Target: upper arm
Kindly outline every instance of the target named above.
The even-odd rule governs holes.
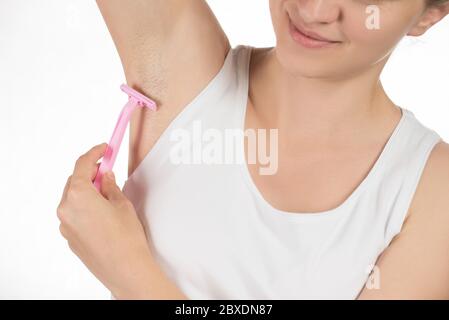
[[[130,153],[128,175],[140,163],[173,118],[209,83],[222,67],[230,46],[228,39],[205,0],[96,0],[113,39],[121,60],[128,85],[136,89],[156,101],[159,108],[157,112],[151,112],[143,108],[136,109],[131,119],[130,130]]]
[[[449,145],[445,143],[438,143],[431,153],[416,191],[416,195],[413,200],[410,213],[405,222],[401,231],[379,257],[376,263],[378,280],[380,284],[379,288],[368,289],[366,286],[357,298],[362,299],[449,299]]]
[[[229,46],[229,42],[217,20],[205,0],[97,0],[97,4],[109,30],[120,57],[128,83],[132,85],[144,85],[151,89],[151,95],[161,95],[161,87],[176,87],[173,81],[185,84],[186,76],[179,76],[184,72],[191,72],[192,76],[204,76],[204,74],[211,73],[210,66],[218,67]],[[149,87],[156,84],[156,88]]]

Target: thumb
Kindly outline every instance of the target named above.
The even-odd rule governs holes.
[[[124,195],[116,183],[115,178],[115,177],[112,171],[106,171],[102,178],[101,185],[101,192],[104,197],[111,201],[118,201],[123,200]]]

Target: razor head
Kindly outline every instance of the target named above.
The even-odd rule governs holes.
[[[125,84],[120,85],[120,89],[124,92],[131,98],[135,100],[139,106],[150,108],[151,110],[155,111],[157,110],[157,106],[155,102],[154,101],[135,90]]]

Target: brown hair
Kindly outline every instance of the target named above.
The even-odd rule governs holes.
[[[427,0],[428,5],[431,6],[436,5],[440,5],[448,1],[449,0]]]

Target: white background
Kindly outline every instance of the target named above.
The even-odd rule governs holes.
[[[0,299],[109,299],[109,292],[88,270],[70,250],[60,233],[56,210],[66,179],[71,174],[76,158],[96,144],[108,142],[119,113],[127,98],[118,88],[124,79],[120,62],[107,29],[93,0],[39,0],[0,0],[0,201]],[[449,17],[420,39],[404,39],[382,76],[387,91],[396,103],[413,111],[419,120],[439,133],[445,141],[449,141],[449,98],[448,94],[449,72]],[[208,0],[211,6],[229,37],[232,45],[245,44],[262,47],[275,45],[267,0]],[[127,177],[127,159],[128,135],[126,134],[114,170],[120,187]]]

